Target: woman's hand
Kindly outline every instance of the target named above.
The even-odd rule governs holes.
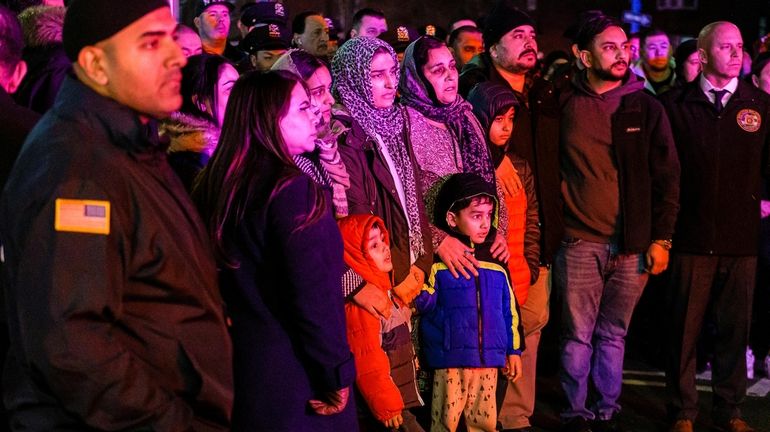
[[[523,186],[517,171],[508,156],[504,156],[503,160],[499,166],[495,171],[496,175],[505,194],[511,197],[516,196],[517,194],[522,192]]]
[[[478,276],[478,272],[475,268],[479,267],[479,263],[473,255],[473,250],[457,239],[451,236],[446,236],[436,250],[436,252],[442,261],[448,268],[452,275],[456,278],[460,275],[467,279],[471,279],[471,275]]]
[[[319,415],[331,415],[339,413],[343,411],[348,403],[349,395],[349,387],[344,388],[336,391],[328,392],[324,394],[322,400],[310,400],[309,403],[314,412]]]
[[[502,262],[507,263],[510,257],[510,253],[506,239],[500,233],[496,233],[496,236],[491,248],[492,257]]]

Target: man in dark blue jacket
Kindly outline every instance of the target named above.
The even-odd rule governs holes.
[[[668,402],[675,432],[690,432],[697,413],[697,393],[695,379],[695,345],[706,314],[710,312],[716,325],[715,350],[712,373],[714,413],[718,425],[730,432],[746,432],[754,430],[744,422],[739,408],[746,395],[746,352],[759,239],[761,178],[769,168],[770,132],[767,122],[770,111],[770,97],[738,79],[743,57],[743,43],[740,30],[730,22],[715,22],[704,27],[697,40],[703,71],[699,77],[683,88],[673,91],[662,98],[672,124],[676,145],[682,165],[681,208],[674,241],[675,251],[672,262],[669,314],[671,318],[667,373]]]
[[[561,415],[568,432],[617,431],[618,399],[621,393],[625,337],[633,311],[647,282],[647,273],[657,274],[665,270],[678,206],[679,166],[668,121],[660,103],[643,91],[645,81],[628,70],[628,39],[616,20],[598,14],[584,22],[576,38],[581,62],[585,65],[585,70],[574,75],[571,89],[564,94],[561,121],[561,168],[564,205],[565,236],[554,266],[555,282],[563,294],[562,366],[561,383],[568,400],[568,407]],[[590,376],[599,396],[593,406],[586,406]]]
[[[181,106],[180,81],[185,59],[174,38],[176,25],[165,0],[134,0],[130,2],[106,2],[102,0],[72,0],[64,22],[64,46],[76,76],[67,76],[54,105],[30,134],[11,173],[0,202],[0,255],[11,346],[4,374],[3,395],[15,430],[44,431],[98,430],[229,431],[232,396],[231,348],[218,287],[216,267],[205,229],[179,179],[169,167],[152,119],[166,116]]]

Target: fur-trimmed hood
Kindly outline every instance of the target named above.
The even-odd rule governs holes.
[[[221,130],[208,120],[198,117],[180,112],[176,112],[169,118],[161,123],[160,130],[161,134],[169,137],[170,143],[168,153],[185,151],[201,153],[204,153],[210,156],[216,148]]]
[[[62,34],[65,12],[65,7],[49,6],[34,6],[26,9],[20,13],[18,17],[22,27],[26,46],[30,48],[41,47],[58,44],[62,44]]]

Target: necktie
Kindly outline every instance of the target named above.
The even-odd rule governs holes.
[[[709,91],[715,96],[714,105],[717,112],[721,112],[723,108],[723,102],[722,102],[724,94],[728,93],[728,90],[717,90],[713,89]]]

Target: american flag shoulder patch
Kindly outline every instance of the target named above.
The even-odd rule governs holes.
[[[62,232],[72,232],[108,235],[110,230],[110,201],[91,200],[63,199],[59,198],[55,202],[55,230]]]

